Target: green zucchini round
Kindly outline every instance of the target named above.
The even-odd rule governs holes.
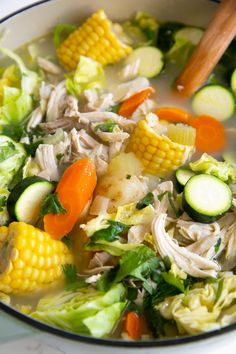
[[[189,179],[184,188],[183,197],[183,208],[188,215],[194,220],[198,222],[205,223],[210,223],[215,221],[222,217],[232,206],[232,193],[229,186],[225,183],[216,177],[211,175],[204,174],[200,174],[192,177]]]
[[[184,190],[184,186],[185,186],[189,179],[195,175],[195,173],[189,169],[185,168],[180,168],[176,170],[175,175],[175,185],[178,192],[180,193]]]
[[[54,184],[43,178],[36,176],[31,176],[33,177],[28,177],[19,182],[13,189],[10,194],[7,203],[7,208],[10,215],[14,220],[21,221],[30,224],[34,225],[38,219],[41,205],[44,200],[55,188]]]

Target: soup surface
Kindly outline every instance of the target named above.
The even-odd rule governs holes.
[[[0,46],[3,55],[0,70],[0,300],[37,320],[65,330],[99,338],[114,337],[130,340],[139,340],[190,335],[221,328],[236,321],[236,255],[236,177],[235,140],[236,44],[232,43],[206,84],[189,99],[181,97],[181,88],[175,89],[175,81],[205,30],[178,23],[161,23],[149,14],[140,11],[128,21],[119,24],[110,22],[103,10],[99,10],[80,25],[58,23],[53,33],[33,41],[14,52]]]

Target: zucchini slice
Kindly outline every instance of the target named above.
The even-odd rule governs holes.
[[[231,208],[232,204],[232,193],[228,185],[216,177],[211,175],[203,174],[193,176],[189,179],[184,188],[183,197],[183,207],[187,214],[194,220],[198,222],[206,223],[210,223],[216,221],[221,217]]]
[[[202,29],[195,27],[185,27],[177,31],[174,37],[176,41],[179,40],[183,40],[187,42],[190,42],[195,46],[199,43],[204,32]]]
[[[236,69],[234,69],[233,73],[232,71],[231,79],[230,83],[232,91],[236,94]]]
[[[147,78],[151,78],[156,76],[162,71],[164,64],[164,56],[162,52],[162,51],[155,47],[149,46],[145,47],[141,47],[136,49],[127,57],[126,62],[127,64],[131,64],[139,60],[140,62],[139,68],[138,72],[140,76],[143,76]]]
[[[175,180],[176,188],[178,192],[182,192],[184,188],[184,187],[190,178],[194,176],[195,174],[194,172],[186,168],[179,168],[175,173]]]
[[[235,110],[235,98],[233,92],[227,88],[223,86],[214,84],[210,84],[203,87],[195,93],[192,102],[192,107],[194,112],[198,115],[203,115],[203,114],[211,116],[219,120],[220,121],[224,121],[230,118],[234,114]]]
[[[34,225],[38,218],[40,210],[41,205],[45,198],[53,191],[55,187],[52,183],[45,179],[36,176],[32,176],[24,179],[16,185],[10,194],[7,203],[7,208],[9,213],[13,219]]]

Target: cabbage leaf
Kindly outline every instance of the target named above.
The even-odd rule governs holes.
[[[90,288],[85,288],[75,292],[64,292],[56,296],[41,299],[39,302],[35,312],[31,316],[36,319],[61,328],[67,330],[83,334],[91,335],[99,338],[107,335],[111,332],[122,312],[126,304],[124,300],[125,292],[125,287],[121,284],[117,284],[111,288],[108,292],[104,293]]]
[[[74,73],[67,75],[66,83],[67,91],[75,96],[79,96],[85,89],[99,88],[103,87],[104,81],[104,72],[101,64],[97,62],[91,58],[83,56],[80,56],[80,60]]]
[[[0,135],[0,188],[6,188],[10,183],[23,164],[26,157],[26,153],[22,144],[14,142],[12,139],[3,135]]]
[[[180,334],[196,334],[202,332],[218,329],[227,324],[233,323],[235,316],[234,316],[236,293],[236,276],[232,274],[222,274],[220,279],[214,282],[202,283],[196,283],[193,288],[184,294],[180,294],[170,297],[156,306],[156,310],[160,312],[161,316],[168,320],[174,320],[176,323]]]
[[[189,164],[190,167],[192,171],[196,172],[209,174],[214,176],[222,180],[222,181],[230,183],[231,182],[236,182],[236,167],[231,164],[230,163],[225,161],[226,162],[219,161],[214,158],[206,153],[204,153],[199,160],[196,161]]]

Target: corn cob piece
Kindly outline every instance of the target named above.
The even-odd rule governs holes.
[[[57,54],[60,62],[67,70],[74,70],[79,62],[80,55],[89,57],[99,62],[103,65],[113,64],[125,57],[132,51],[131,47],[126,45],[120,41],[116,34],[112,30],[112,24],[107,17],[103,10],[99,10],[90,17],[76,30],[69,35],[67,39],[63,41],[57,50]]]
[[[128,151],[133,151],[140,160],[145,168],[145,172],[148,174],[155,175],[161,177],[165,177],[180,166],[184,164],[190,157],[194,151],[194,146],[189,146],[176,143],[172,141],[166,136],[157,134],[149,125],[146,120],[142,120],[138,122],[138,123],[132,135],[131,134],[130,141],[128,147]]]
[[[169,124],[168,127],[167,135],[171,141],[184,145],[188,145],[192,146],[195,145],[196,141],[196,129],[190,126],[182,124]]]
[[[60,241],[53,240],[49,234],[22,222],[13,222],[8,227],[4,226],[0,227],[0,291],[8,294],[13,293],[13,294],[27,292],[38,289],[63,277],[62,265],[72,263],[72,256],[66,245]]]

